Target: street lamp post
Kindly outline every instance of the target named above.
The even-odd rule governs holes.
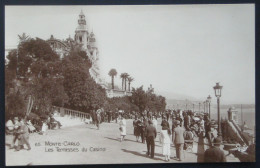
[[[209,105],[209,120],[211,118],[210,115],[210,105],[211,101],[211,97],[210,94],[207,98]]]
[[[206,100],[206,113],[208,113],[208,100]]]
[[[206,102],[205,101],[203,102],[204,106],[204,114],[205,112],[205,104]]]
[[[199,101],[199,113],[200,111],[200,107],[201,103]]]
[[[221,91],[223,87],[224,86],[220,86],[219,83],[216,83],[216,87],[215,85],[213,88],[215,91],[215,95],[217,98],[217,102],[218,116],[218,135],[221,139],[222,136],[221,129],[220,112],[220,103]]]

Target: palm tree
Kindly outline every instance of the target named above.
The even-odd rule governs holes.
[[[117,74],[117,73],[116,69],[111,69],[108,74],[109,74],[110,77],[111,75],[112,83],[112,89],[114,89],[114,76],[118,75]]]
[[[129,74],[127,73],[125,73],[125,92],[127,89],[127,80],[129,76]]]
[[[128,88],[130,92],[130,86],[131,82],[135,79],[129,76],[128,79]]]
[[[124,87],[123,88],[124,85],[125,73],[121,73],[120,78],[122,78],[122,91]]]
[[[20,42],[23,42],[29,39],[31,37],[27,36],[24,32],[22,35],[18,35]]]

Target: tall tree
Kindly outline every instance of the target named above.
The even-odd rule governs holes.
[[[124,89],[124,85],[125,73],[121,73],[120,77],[122,80],[122,91]]]
[[[128,79],[128,89],[130,92],[130,86],[131,82],[135,79],[129,76]]]
[[[134,87],[132,91],[131,102],[138,107],[140,112],[142,112],[146,109],[148,101],[146,92],[143,90],[143,86],[140,87],[135,89]]]
[[[30,39],[30,37],[26,35],[26,33],[21,34],[23,35],[18,35],[20,42],[24,42]]]
[[[125,92],[127,89],[127,80],[129,76],[128,72],[127,74],[126,72],[124,77],[125,83]]]
[[[115,70],[114,68],[109,71],[109,76],[111,76],[112,82],[112,89],[114,89],[114,78],[117,74],[116,68]]]
[[[69,102],[64,105],[67,107],[76,110],[88,112],[88,111],[102,107],[105,103],[106,95],[105,89],[103,89],[100,85],[96,84],[96,83],[89,73],[89,69],[91,68],[91,64],[85,52],[71,52],[68,56],[64,58],[63,63],[64,88],[64,89],[67,94],[69,98]]]
[[[65,92],[63,92],[62,78],[57,78],[56,74],[59,74],[60,68],[59,57],[51,48],[45,41],[38,38],[34,39],[30,39],[24,34],[19,37],[21,41],[19,45],[17,50],[11,51],[7,57],[9,61],[6,67],[6,74],[15,74],[15,72],[18,68],[18,75],[24,78],[8,78],[8,89],[6,93],[7,103],[7,109],[11,109],[9,106],[15,103],[11,97],[16,95],[12,94],[13,90],[18,90],[20,91],[19,95],[26,105],[26,99],[30,94],[34,100],[34,105],[39,109],[38,112],[43,112],[48,111],[55,101],[57,105],[57,103],[62,104],[66,98]],[[12,109],[8,111],[12,113]],[[26,112],[21,109],[20,111]]]

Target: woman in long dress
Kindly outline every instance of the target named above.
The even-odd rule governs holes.
[[[134,134],[136,137],[136,141],[138,142],[140,138],[141,130],[142,128],[141,127],[142,123],[138,117],[136,116],[134,121],[133,122],[134,130]]]
[[[101,111],[99,108],[96,113],[96,122],[97,128],[99,131],[101,120]]]
[[[48,128],[47,121],[45,121],[42,123],[41,134],[44,135],[45,135]]]
[[[118,122],[119,120],[119,124],[120,136],[120,141],[121,143],[124,139],[126,135],[126,121],[122,115],[120,115],[118,119],[119,119]]]
[[[169,161],[170,159],[170,153],[171,155],[170,151],[171,137],[171,133],[170,129],[162,129],[160,133],[160,142],[162,145],[162,153],[165,157],[165,161]]]

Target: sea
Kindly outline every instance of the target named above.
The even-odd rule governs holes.
[[[241,108],[238,108],[234,110],[238,111],[237,112],[238,124],[241,125],[243,119],[243,122],[246,122],[246,125],[251,129],[255,129],[255,108],[242,108],[242,111]],[[221,108],[220,110],[220,114],[223,119],[228,118],[228,112],[229,108]],[[217,108],[211,108],[211,118],[217,120]]]

